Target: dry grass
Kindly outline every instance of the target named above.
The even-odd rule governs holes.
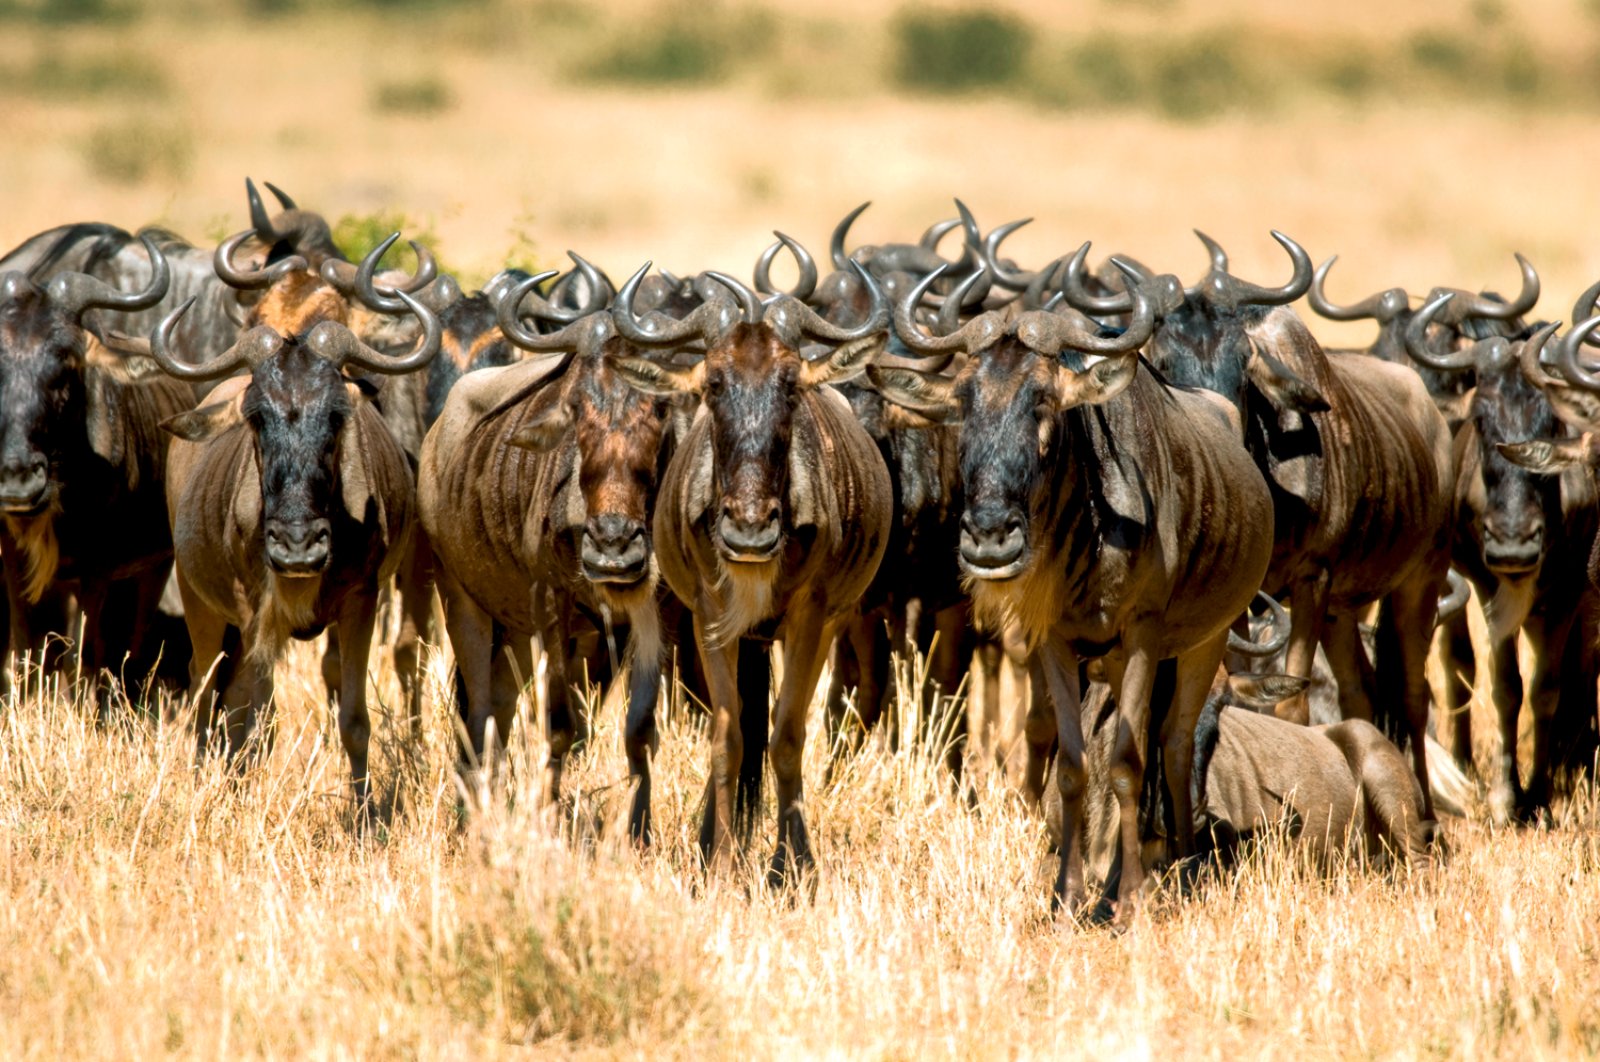
[[[541,798],[541,740],[526,711],[511,742],[512,786],[483,813],[462,817],[441,698],[433,690],[427,748],[411,749],[386,717],[378,726],[377,787],[392,815],[365,833],[353,829],[337,737],[320,699],[313,648],[299,647],[281,669],[279,744],[265,765],[239,782],[191,763],[192,738],[182,725],[99,729],[65,696],[10,704],[0,722],[0,986],[0,1053],[8,1057],[278,1056],[483,1057],[529,1042],[581,1054],[927,1057],[1222,1055],[1229,1057],[1561,1057],[1600,1051],[1600,818],[1592,792],[1565,804],[1554,829],[1493,834],[1476,822],[1449,822],[1450,858],[1430,877],[1388,876],[1351,865],[1322,881],[1278,847],[1190,901],[1157,900],[1126,935],[1074,927],[1051,918],[1043,831],[995,770],[984,773],[973,810],[952,796],[932,756],[871,745],[831,789],[823,788],[824,742],[811,741],[806,771],[821,872],[809,901],[764,892],[758,859],[733,881],[705,881],[693,851],[707,754],[701,732],[684,718],[666,726],[658,770],[658,845],[642,856],[625,842],[626,773],[614,705],[603,712],[595,746],[570,774],[570,799],[556,812]],[[394,703],[393,676],[375,659],[379,691]],[[770,844],[770,811],[755,854]]]

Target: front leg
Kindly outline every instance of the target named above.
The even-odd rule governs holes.
[[[1513,630],[1511,634],[1490,645],[1487,657],[1492,702],[1496,712],[1498,744],[1494,758],[1494,770],[1489,798],[1491,817],[1496,825],[1507,825],[1514,820],[1520,796],[1517,759],[1517,727],[1524,691],[1518,656],[1518,630]]]
[[[784,669],[773,725],[770,761],[773,766],[779,829],[777,846],[769,873],[769,883],[776,886],[795,882],[815,866],[804,816],[802,766],[806,727],[806,715],[837,625],[825,622],[823,602],[812,597],[796,598],[790,603],[782,630]]]
[[[1195,853],[1195,812],[1192,789],[1195,729],[1227,648],[1227,632],[1223,631],[1213,639],[1182,654],[1177,658],[1176,683],[1172,708],[1162,727],[1163,761],[1176,828],[1173,840],[1177,858],[1187,857]]]
[[[1330,573],[1322,571],[1294,583],[1290,592],[1291,627],[1286,660],[1286,671],[1290,676],[1311,679],[1313,672],[1315,650],[1320,640],[1326,616],[1330,583]],[[1279,703],[1274,712],[1278,717],[1304,725],[1309,723],[1309,695],[1304,691]]]
[[[703,596],[694,613],[695,636],[702,669],[709,689],[711,717],[709,731],[711,762],[700,842],[702,857],[713,873],[726,875],[732,869],[733,849],[732,830],[735,808],[735,793],[743,753],[738,682],[739,639],[717,642],[708,634],[708,609],[715,607]]]
[[[1049,706],[1036,685],[1029,709],[1029,796],[1035,799],[1032,785],[1036,763],[1041,774],[1037,791],[1042,792],[1043,757],[1033,757],[1035,714],[1041,718],[1053,704],[1058,744],[1056,774],[1062,809],[1060,861],[1054,889],[1054,904],[1075,915],[1083,908],[1086,897],[1083,850],[1083,802],[1088,779],[1084,759],[1085,744],[1081,715],[1081,692],[1077,657],[1063,639],[1053,633],[1033,655],[1030,663],[1048,690]]]
[[[350,764],[356,810],[359,818],[369,814],[371,805],[368,757],[371,727],[366,698],[367,665],[375,620],[375,602],[370,593],[358,591],[349,595],[339,611],[337,629],[341,651],[341,667],[339,680],[338,721],[341,740]]]
[[[648,845],[651,833],[650,810],[652,790],[652,759],[659,747],[656,712],[660,689],[662,646],[660,616],[655,600],[652,596],[647,602],[634,610],[630,617],[630,649],[632,664],[629,688],[629,703],[624,735],[624,743],[631,775],[636,783],[629,819],[630,835],[637,845]]]
[[[1140,898],[1145,872],[1139,824],[1139,806],[1146,762],[1152,694],[1157,661],[1145,638],[1137,631],[1125,631],[1123,637],[1125,660],[1111,668],[1112,685],[1117,704],[1116,721],[1117,730],[1111,757],[1110,780],[1119,804],[1119,854],[1122,870],[1117,902],[1116,922],[1125,926],[1133,916]]]

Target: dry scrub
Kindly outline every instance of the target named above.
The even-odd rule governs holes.
[[[557,813],[540,800],[539,739],[525,715],[511,744],[512,793],[465,820],[451,766],[446,713],[435,687],[427,749],[409,749],[391,718],[380,722],[375,763],[386,820],[362,834],[350,822],[344,760],[319,692],[314,651],[300,646],[282,669],[279,743],[265,766],[240,782],[191,763],[192,738],[182,725],[95,728],[80,705],[60,696],[11,704],[0,720],[0,1014],[0,1053],[8,1057],[203,1055],[476,1057],[528,1042],[602,1054],[834,1054],[861,1057],[1208,1054],[1270,1056],[1566,1056],[1600,1051],[1600,825],[1592,792],[1566,803],[1553,830],[1492,833],[1474,822],[1449,822],[1450,857],[1432,877],[1386,876],[1352,866],[1319,881],[1280,847],[1191,901],[1159,900],[1128,934],[1079,929],[1051,919],[1043,831],[994,771],[984,773],[975,810],[953,797],[928,753],[889,754],[875,741],[830,790],[823,787],[823,742],[812,741],[806,767],[821,874],[810,901],[764,893],[755,867],[730,882],[705,882],[693,853],[706,750],[692,719],[666,726],[658,781],[659,844],[641,857],[625,843],[626,773],[614,705],[604,710],[595,746],[570,774],[572,799]],[[396,704],[394,678],[375,657],[380,693]]]

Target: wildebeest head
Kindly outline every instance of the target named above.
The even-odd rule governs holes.
[[[849,328],[829,323],[808,306],[785,294],[764,302],[738,280],[720,273],[709,274],[738,297],[737,305],[723,298],[710,299],[681,322],[650,314],[641,319],[633,314],[633,295],[648,266],[636,273],[618,294],[614,316],[619,333],[639,347],[679,347],[697,338],[705,344],[705,357],[690,370],[637,359],[622,359],[616,367],[634,387],[655,395],[694,394],[700,396],[711,419],[713,496],[712,536],[724,562],[761,564],[775,559],[784,546],[792,432],[797,408],[814,388],[856,375],[887,340],[888,306],[877,283],[858,261],[851,265],[872,298],[872,309],[861,323]],[[816,359],[802,356],[801,345],[807,337],[825,345]]]
[[[330,564],[333,525],[340,503],[353,521],[367,523],[371,506],[384,504],[374,495],[361,442],[353,436],[356,406],[365,399],[357,382],[344,375],[346,367],[386,374],[406,373],[425,366],[439,350],[440,330],[437,317],[408,293],[399,293],[400,302],[421,321],[422,335],[415,350],[398,359],[373,350],[337,321],[321,320],[304,333],[286,336],[266,326],[254,326],[223,354],[197,365],[184,364],[172,355],[172,333],[193,300],[166,317],[151,336],[151,355],[171,376],[192,381],[219,379],[243,367],[250,371],[250,383],[230,398],[174,417],[162,424],[171,434],[191,442],[206,441],[239,424],[250,432],[257,461],[260,519],[268,568],[276,576],[315,576]],[[373,262],[383,248],[368,256]]]
[[[974,579],[1005,580],[1021,574],[1029,565],[1033,543],[1032,518],[1049,502],[1045,494],[1052,486],[1040,472],[1052,449],[1061,445],[1062,415],[1077,408],[1109,402],[1131,384],[1137,371],[1139,346],[1151,335],[1153,306],[1136,284],[1132,286],[1132,322],[1120,336],[1097,335],[1071,318],[1049,311],[1029,311],[1013,317],[991,310],[944,336],[927,335],[913,315],[927,279],[895,306],[896,333],[914,352],[938,358],[962,351],[970,356],[954,377],[901,368],[873,367],[868,371],[876,387],[889,399],[933,421],[960,421],[959,450],[965,507],[961,520],[959,559],[963,573]]]
[[[565,308],[538,295],[537,286],[555,274],[547,272],[523,280],[498,300],[498,327],[514,345],[537,354],[565,354],[558,372],[540,378],[531,413],[518,427],[510,443],[541,453],[574,446],[577,486],[585,508],[578,544],[580,570],[590,582],[617,593],[653,584],[649,519],[661,471],[669,401],[634,389],[616,367],[618,359],[637,353],[618,336],[611,313],[599,312],[609,298],[608,285],[586,284],[586,303]],[[562,326],[553,333],[535,333],[524,324],[523,313]],[[501,409],[530,398],[521,392],[501,403]],[[599,274],[579,256],[572,256],[579,270]]]
[[[118,376],[120,360],[81,324],[82,315],[95,307],[129,312],[150,308],[165,296],[171,275],[166,260],[149,236],[141,236],[153,267],[150,282],[142,292],[123,293],[84,273],[62,273],[41,289],[19,271],[0,274],[0,512],[21,518],[45,512],[58,497],[63,464],[90,446],[104,459],[120,463],[120,437],[104,419],[110,411],[100,407],[107,396],[96,394],[89,359]]]
[[[302,209],[285,193],[269,182],[264,182],[283,209],[277,215],[269,215],[252,180],[246,179],[251,227],[248,233],[265,252],[265,264],[270,266],[292,257],[299,257],[313,269],[319,268],[326,260],[342,260],[343,256],[334,242],[329,224],[320,214]]]
[[[830,255],[836,271],[824,279],[818,289],[805,259],[801,259],[801,284],[790,293],[799,299],[821,305],[846,307],[851,317],[858,320],[870,312],[871,298],[859,282],[852,261],[866,268],[892,300],[903,296],[902,288],[938,270],[940,279],[925,297],[929,305],[940,306],[943,294],[976,277],[974,285],[965,289],[968,306],[981,303],[989,291],[994,273],[980,269],[981,233],[969,210],[957,199],[959,218],[936,222],[927,229],[917,243],[892,243],[860,246],[847,251],[847,237],[852,224],[871,204],[865,202],[846,215],[836,226],[830,239]],[[780,242],[769,246],[762,256],[755,275],[758,290],[772,295],[766,271],[780,247],[787,245],[791,253],[802,254],[798,244],[780,235]],[[943,258],[938,249],[945,236],[959,228],[964,235],[961,258],[953,261]]]

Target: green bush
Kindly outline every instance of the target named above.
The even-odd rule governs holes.
[[[166,97],[170,84],[161,68],[144,57],[129,52],[99,57],[76,57],[69,52],[63,55],[49,54],[41,56],[32,68],[16,78],[36,95],[67,99],[82,99],[113,95],[124,98],[155,99]]]
[[[776,24],[770,13],[754,10],[727,10],[715,5],[705,7],[673,4],[655,11],[632,24],[577,67],[576,73],[582,80],[631,85],[674,84],[708,84],[725,80],[737,66],[767,54]]]
[[[379,112],[420,115],[440,113],[451,109],[455,102],[454,95],[448,84],[435,76],[425,75],[414,79],[383,81],[374,86],[371,96],[372,109]]]
[[[85,162],[90,173],[97,178],[118,184],[135,184],[149,178],[180,180],[187,176],[193,161],[194,147],[191,134],[184,127],[138,119],[103,124],[93,130],[84,142],[83,150]]]
[[[385,257],[380,268],[415,271],[416,261],[407,241],[413,240],[425,246],[438,260],[438,238],[431,225],[397,210],[380,210],[367,214],[344,214],[333,224],[332,234],[335,245],[350,261],[358,261],[395,231],[401,232],[401,239]],[[439,262],[440,272],[446,271],[443,263]]]
[[[976,9],[945,11],[928,11],[905,8],[894,18],[891,29],[895,42],[893,81],[902,87],[919,91],[960,93],[969,90],[1006,86],[1018,82],[1025,71],[1034,33],[1029,24],[1015,15]]]

